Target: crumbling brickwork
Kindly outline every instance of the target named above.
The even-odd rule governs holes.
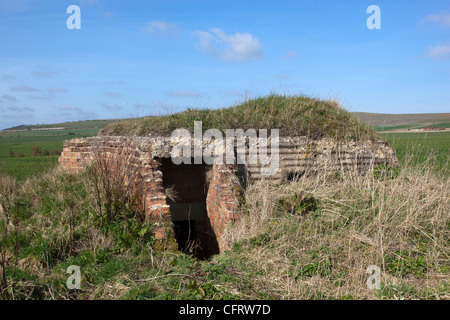
[[[304,137],[297,138],[280,138],[279,145],[279,167],[276,173],[270,176],[262,176],[260,163],[246,165],[216,164],[211,165],[208,173],[206,197],[206,204],[207,220],[197,219],[198,230],[205,230],[203,236],[199,235],[198,238],[210,242],[212,232],[220,250],[226,249],[227,245],[222,237],[225,229],[229,223],[238,221],[242,214],[239,197],[239,181],[237,177],[244,178],[247,183],[261,179],[268,179],[279,182],[296,173],[302,174],[307,171],[329,170],[333,171],[353,169],[363,172],[371,166],[376,166],[380,164],[387,164],[391,166],[398,166],[398,161],[393,150],[387,143],[367,141],[357,142],[339,142],[331,139],[309,140]],[[89,138],[65,141],[63,151],[59,159],[59,166],[73,172],[80,172],[97,157],[113,158],[126,155],[128,163],[138,169],[141,184],[144,209],[147,219],[155,223],[154,233],[157,239],[163,239],[166,235],[165,229],[171,222],[170,202],[166,196],[163,181],[163,159],[170,159],[172,149],[176,141],[163,137],[111,137],[100,136]]]
[[[142,188],[144,211],[148,220],[154,222],[157,226],[154,231],[156,238],[160,238],[164,237],[164,229],[162,225],[165,220],[170,220],[169,211],[169,207],[166,202],[162,180],[161,161],[152,157],[148,151],[153,149],[150,141],[145,147],[142,142],[131,138],[103,137],[95,137],[85,139],[74,139],[69,141],[65,141],[63,151],[59,159],[59,166],[72,172],[79,173],[88,165],[92,163],[96,157],[112,158],[119,157],[125,158],[130,165],[137,166],[139,170],[140,188]]]
[[[209,220],[218,240],[219,249],[223,251],[227,245],[224,241],[222,236],[224,233],[226,227],[229,223],[238,221],[242,214],[242,210],[239,199],[239,190],[240,186],[233,167],[232,165],[219,165],[213,164],[210,174],[210,179],[207,197],[207,211]]]

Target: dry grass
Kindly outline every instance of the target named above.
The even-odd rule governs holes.
[[[247,214],[242,221],[228,230],[226,236],[232,242],[236,242],[231,253],[248,265],[261,271],[255,281],[257,290],[269,293],[283,299],[330,298],[350,297],[355,299],[390,298],[450,298],[450,242],[450,180],[435,175],[427,168],[417,169],[405,169],[397,176],[380,177],[370,172],[362,176],[349,172],[336,175],[321,174],[283,185],[275,186],[262,182],[250,186],[246,193]],[[299,194],[303,196],[312,195],[319,204],[316,210],[291,214],[279,209],[281,203]],[[382,271],[381,277],[382,291],[367,290],[366,282],[369,276],[365,271],[369,265],[379,266]],[[412,297],[406,294],[412,290]]]
[[[0,215],[2,242],[8,237],[9,246],[1,246],[0,264],[9,271],[1,287],[15,296],[3,291],[2,299],[119,299],[212,299],[216,298],[263,299],[325,299],[342,298],[365,299],[450,299],[450,189],[448,174],[436,174],[428,162],[421,168],[405,166],[400,172],[373,170],[364,175],[351,172],[306,174],[297,181],[279,185],[272,185],[264,181],[248,186],[244,195],[246,213],[241,221],[228,229],[225,234],[230,243],[230,250],[213,257],[211,261],[200,261],[179,253],[153,250],[151,233],[141,233],[138,215],[127,207],[127,225],[121,204],[112,222],[102,221],[108,202],[101,180],[113,174],[109,170],[113,167],[124,168],[129,155],[123,154],[108,162],[97,164],[103,166],[96,179],[88,174],[72,175],[56,170],[37,178],[32,178],[17,186],[13,179],[2,177],[0,198],[19,220],[6,223],[5,214]],[[73,292],[65,287],[67,265],[80,265],[83,271],[82,291]],[[381,268],[381,290],[369,290],[365,284],[369,276],[366,271],[371,264]],[[128,199],[131,183],[140,179],[139,173],[127,179],[117,171],[115,181],[125,188],[120,199]],[[96,198],[96,180],[102,198]]]
[[[179,193],[177,190],[175,185],[171,185],[170,187],[165,188],[164,192],[166,197],[172,201],[176,203],[179,198]]]
[[[109,221],[113,221],[118,214],[124,216],[127,220],[127,211],[130,211],[128,205],[133,205],[133,211],[138,217],[140,221],[144,221],[143,181],[140,167],[136,162],[136,158],[134,154],[135,150],[132,139],[128,139],[124,144],[123,148],[116,151],[112,152],[107,148],[100,144],[94,146],[93,153],[93,159],[87,169],[88,176],[92,183],[97,204],[98,215],[101,217],[105,214]]]
[[[6,270],[13,259],[16,250],[10,251],[6,245],[10,232],[16,232],[17,228],[17,220],[12,216],[12,212],[14,205],[14,200],[16,188],[16,182],[14,178],[6,175],[0,174],[0,298],[5,299],[8,295],[8,291],[11,285],[8,279]]]

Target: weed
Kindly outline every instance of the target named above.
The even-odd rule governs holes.
[[[271,241],[271,236],[267,233],[262,233],[264,234],[260,234],[255,237],[254,237],[249,240],[251,245],[256,246],[264,246],[270,243]]]
[[[398,177],[400,173],[400,169],[398,168],[385,165],[381,165],[376,167],[373,171],[374,177],[378,179],[394,179]]]
[[[317,276],[325,277],[331,275],[333,267],[331,263],[328,259],[326,255],[321,255],[324,253],[326,254],[326,248],[322,246],[318,249],[313,250],[309,251],[309,259],[310,263],[304,264],[301,265],[296,275],[296,278],[300,278],[308,277]],[[293,265],[297,265],[297,262],[293,262]]]
[[[291,214],[289,215],[297,214],[302,215],[310,212],[314,212],[318,210],[319,206],[319,201],[311,195],[305,195],[302,193],[298,193],[300,194],[295,194],[291,196],[286,197],[278,201],[278,210],[280,214]]]
[[[402,282],[396,285],[392,283],[381,283],[381,288],[377,292],[377,296],[381,299],[420,299],[420,293],[418,289],[414,285]]]
[[[412,273],[418,277],[423,277],[427,270],[427,263],[424,257],[419,256],[415,257],[411,257],[409,252],[406,250],[402,250],[396,252],[393,254],[386,257],[385,260],[386,267],[388,272],[396,276],[402,277]]]

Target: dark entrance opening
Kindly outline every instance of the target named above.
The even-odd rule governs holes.
[[[177,241],[179,250],[200,259],[207,259],[213,255],[219,253],[219,249],[216,237],[211,227],[207,213],[206,204],[207,189],[206,180],[206,172],[207,166],[205,163],[199,164],[194,164],[194,159],[190,159],[192,164],[183,164],[175,165],[170,158],[163,158],[161,161],[161,169],[163,176],[163,184],[167,198],[167,202],[170,206],[170,210],[174,227],[175,237]]]
[[[303,176],[304,176],[305,172],[288,172],[285,177],[285,178],[287,182],[292,182],[300,180]]]
[[[178,221],[173,221],[175,235],[178,245],[178,249],[183,252],[187,253],[191,253],[195,244],[195,240],[196,233],[195,226],[196,220],[180,220]]]

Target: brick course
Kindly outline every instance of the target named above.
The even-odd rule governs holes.
[[[238,193],[239,183],[236,175],[243,176],[249,181],[255,181],[263,178],[279,182],[286,178],[287,174],[301,173],[307,170],[328,170],[332,171],[345,170],[356,167],[360,171],[366,170],[369,166],[387,163],[392,166],[398,166],[398,161],[393,150],[384,142],[339,142],[329,139],[314,141],[302,137],[298,138],[280,138],[279,157],[280,164],[278,172],[272,176],[261,176],[260,171],[262,166],[258,164],[244,166],[244,171],[238,172],[239,166],[212,164],[206,199],[207,213],[210,225],[215,234],[220,250],[226,249],[228,245],[222,236],[228,224],[239,220],[242,214]],[[63,151],[59,159],[59,166],[75,173],[82,172],[86,166],[99,156],[111,162],[119,156],[125,156],[127,160],[126,168],[130,170],[137,170],[143,194],[141,199],[147,219],[155,223],[154,233],[156,238],[161,239],[165,237],[165,229],[171,221],[168,202],[164,193],[162,167],[161,158],[170,158],[174,141],[168,138],[160,137],[153,138],[137,137],[112,137],[99,136],[83,139],[76,139],[65,141]]]

